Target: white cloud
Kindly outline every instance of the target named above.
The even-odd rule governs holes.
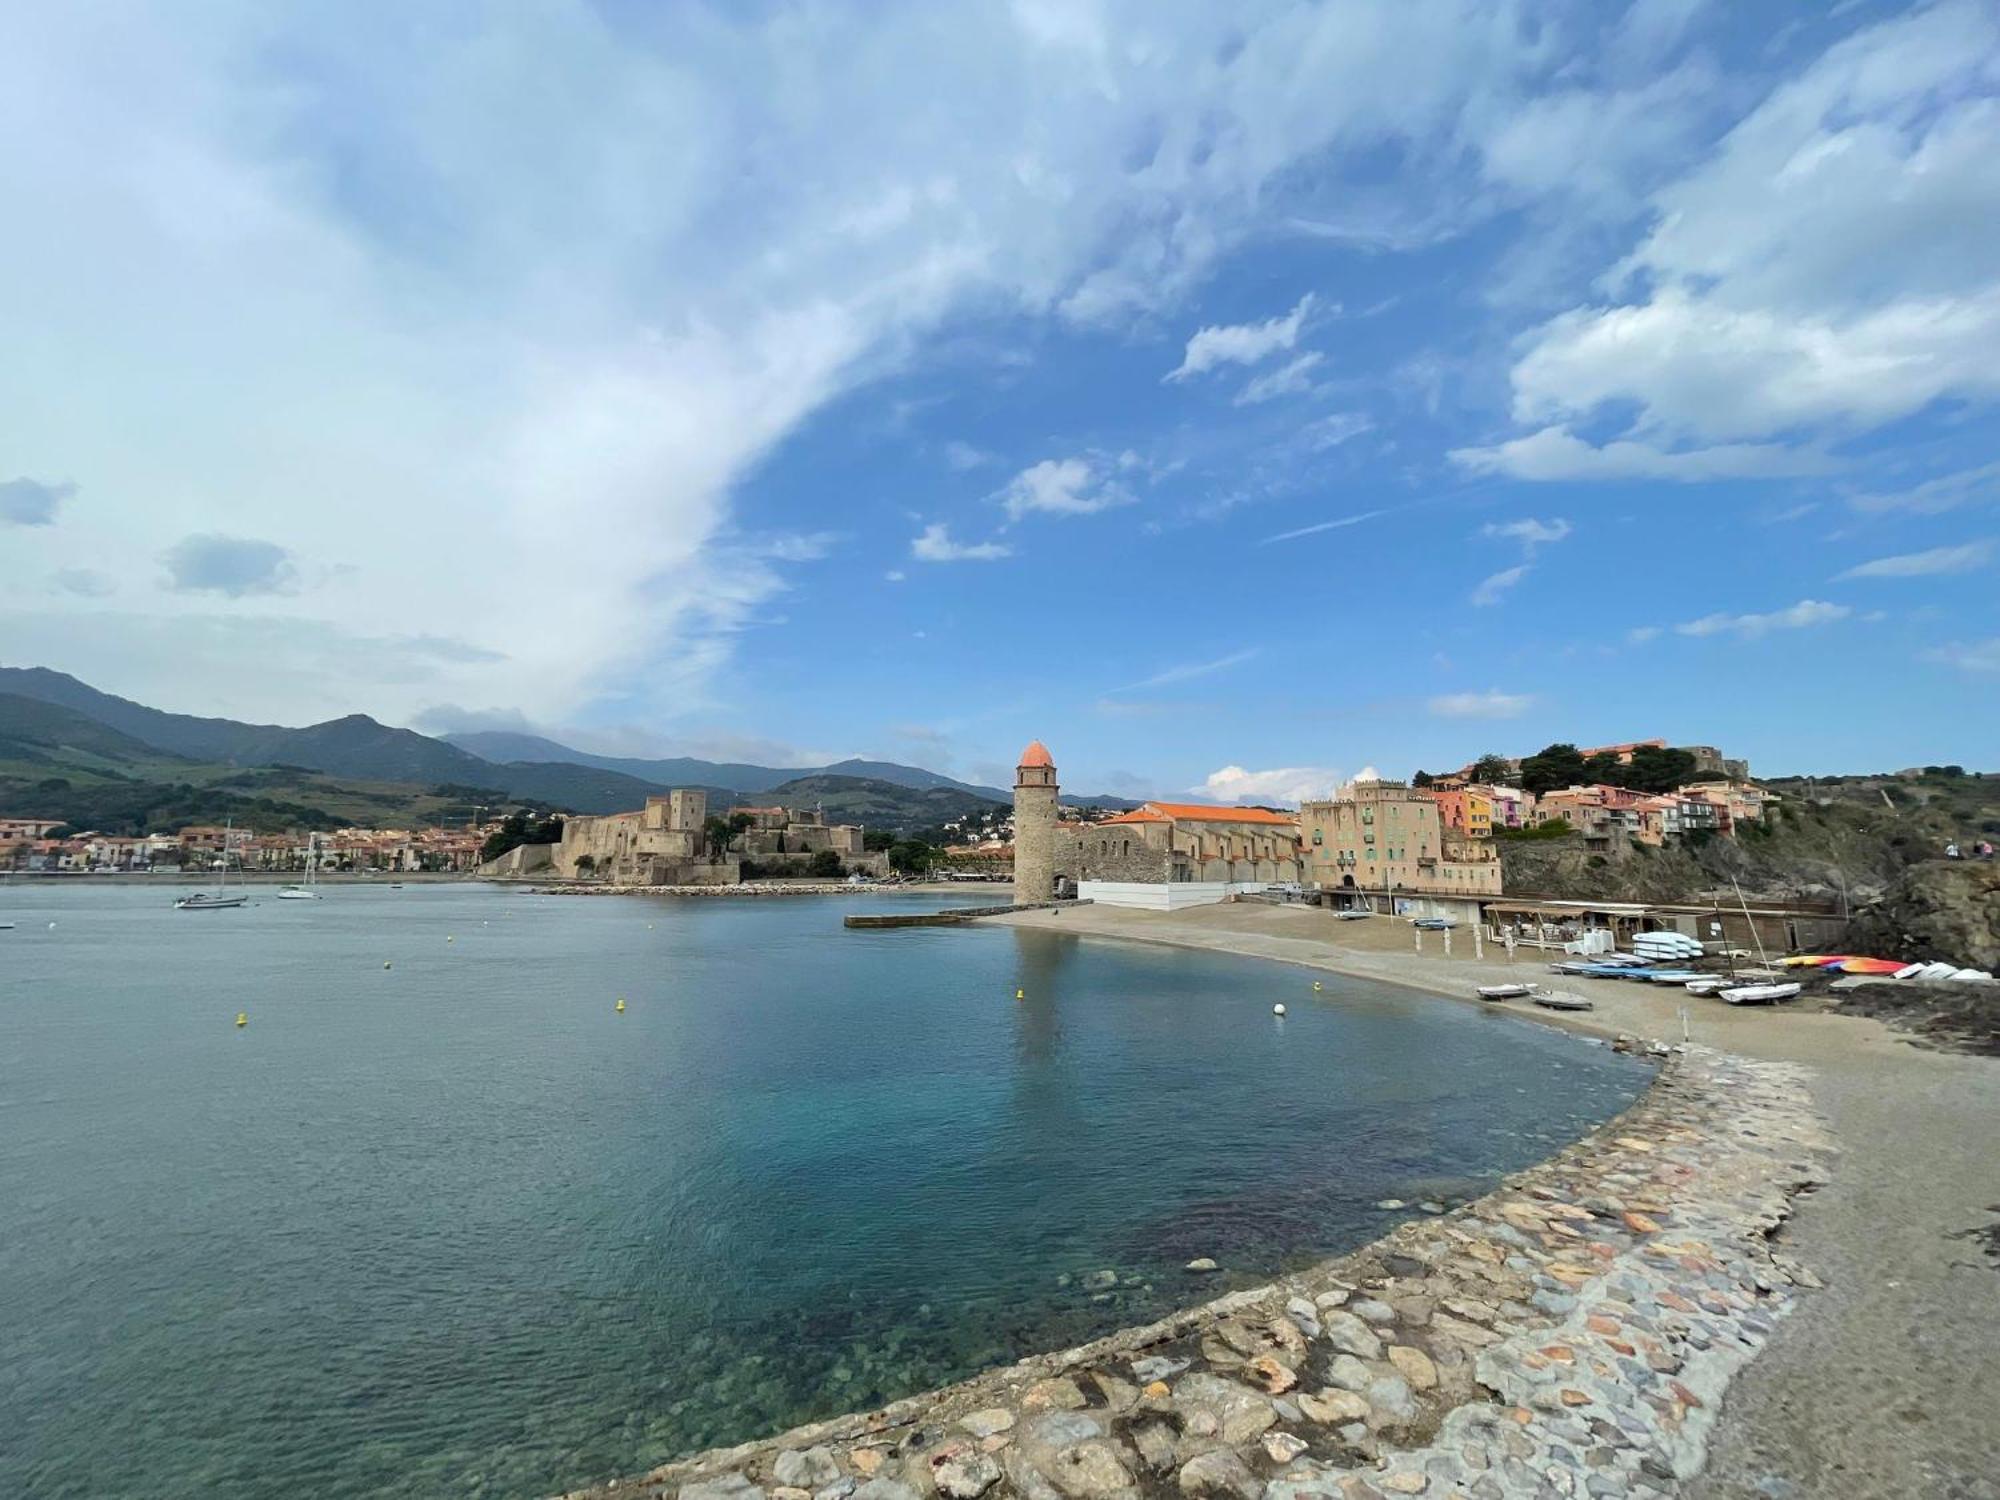
[[[1532,695],[1506,693],[1496,689],[1486,692],[1465,692],[1435,696],[1428,700],[1427,707],[1430,713],[1440,717],[1459,718],[1501,719],[1518,717],[1530,707],[1534,700]]]
[[[1964,671],[1978,673],[2000,673],[2000,637],[1992,637],[1981,641],[1969,642],[1954,642],[1925,652],[1925,659],[1952,666]]]
[[[1919,577],[1970,572],[1984,566],[1991,556],[1993,549],[1991,541],[1979,541],[1960,545],[1941,547],[1913,553],[1887,556],[1852,567],[1837,575],[1838,579]]]
[[[1487,607],[1499,604],[1508,590],[1518,585],[1531,569],[1529,564],[1521,564],[1492,574],[1483,580],[1469,597],[1469,603],[1476,607]]]
[[[1087,515],[1135,502],[1135,496],[1111,476],[1111,469],[1131,465],[1113,465],[1085,458],[1040,461],[1015,476],[996,496],[1011,521],[1032,513],[1072,516]]]
[[[967,561],[991,561],[1010,557],[1012,548],[999,542],[961,543],[951,539],[947,523],[934,523],[926,526],[911,542],[911,554],[916,560],[935,563]]]
[[[1558,517],[1548,523],[1531,517],[1503,523],[1487,523],[1481,527],[1480,536],[1491,539],[1508,539],[1520,542],[1525,550],[1531,552],[1537,547],[1562,542],[1572,533],[1572,527],[1567,519]]]
[[[1177,382],[1227,363],[1246,365],[1258,363],[1272,354],[1292,349],[1315,299],[1309,292],[1286,314],[1255,323],[1204,326],[1188,339],[1181,364],[1163,379]]]
[[[1531,336],[1512,373],[1515,418],[1567,437],[1566,425],[1604,411],[1631,415],[1627,438],[1665,456],[1599,459],[1570,444],[1552,445],[1533,477],[1589,477],[1636,468],[1652,478],[1715,477],[1711,444],[1763,439],[1816,441],[1882,425],[1945,399],[1988,401],[2000,393],[2000,270],[1991,253],[1991,225],[2000,214],[2000,160],[1993,60],[2000,51],[2000,13],[1978,0],[1942,0],[1855,33],[1770,94],[1732,129],[1706,159],[1654,194],[1649,233],[1600,283],[1608,301],[1559,314]],[[1723,448],[1731,475],[1783,472],[1776,456]],[[1533,457],[1502,448],[1467,451],[1463,462],[1518,473]]]
[[[1632,628],[1626,632],[1625,640],[1630,644],[1644,644],[1656,639],[1663,633],[1661,628],[1656,626],[1642,626]]]
[[[885,581],[894,583],[905,581],[906,575],[901,569],[890,569],[884,575]]]
[[[1829,462],[1815,451],[1772,444],[1727,444],[1669,452],[1629,438],[1595,445],[1575,437],[1566,427],[1554,426],[1493,446],[1452,449],[1450,460],[1474,472],[1538,481],[1638,479],[1661,479],[1692,483],[1728,478],[1771,478],[1825,472]]]
[[[1312,373],[1323,360],[1323,355],[1316,351],[1302,354],[1279,368],[1250,380],[1233,400],[1237,406],[1256,404],[1286,396],[1310,392],[1313,388]]]
[[[1201,787],[1192,789],[1194,793],[1222,803],[1236,805],[1251,804],[1296,807],[1301,801],[1331,797],[1342,782],[1341,773],[1329,767],[1289,767],[1255,770],[1236,765],[1229,765],[1207,775]]]
[[[1676,633],[1693,637],[1703,637],[1732,632],[1747,638],[1755,638],[1777,630],[1803,629],[1844,620],[1853,613],[1849,606],[1808,599],[1782,609],[1769,612],[1740,614],[1716,613],[1674,626]]]
[[[971,444],[958,440],[953,440],[945,443],[944,454],[947,464],[954,470],[962,472],[980,467],[993,461],[994,455]]]

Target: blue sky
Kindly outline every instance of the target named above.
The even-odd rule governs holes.
[[[177,710],[299,723],[357,709],[422,728],[524,726],[604,749],[808,761],[860,752],[999,781],[1028,737],[1049,742],[1072,789],[1270,799],[1546,743],[1658,736],[1720,745],[1772,773],[1992,761],[1999,738],[2000,367],[2000,19],[1989,5],[1451,4],[584,5],[550,1],[482,17],[402,6],[35,7],[0,62],[0,187],[21,230],[0,237],[0,653]]]

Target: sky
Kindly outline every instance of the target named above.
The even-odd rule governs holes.
[[[589,3],[126,6],[11,4],[0,71],[0,655],[172,710],[298,724],[358,711],[431,732],[504,726],[614,753],[714,755],[793,765],[864,753],[1003,784],[1022,744],[1044,739],[1074,791],[1283,801],[1371,768],[1393,776],[1561,741],[1712,743],[1770,775],[1954,762],[1995,769],[2000,738],[2000,10],[1979,0],[1738,6],[1711,0],[981,3]]]

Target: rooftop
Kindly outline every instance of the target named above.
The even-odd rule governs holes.
[[[1107,824],[1163,822],[1168,821],[1211,821],[1291,826],[1297,823],[1297,817],[1258,807],[1224,806],[1148,801],[1136,809],[1101,821]]]
[[[1041,741],[1032,741],[1023,753],[1016,769],[1037,768],[1053,768],[1054,764],[1051,754]]]

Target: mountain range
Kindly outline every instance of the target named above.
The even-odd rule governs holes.
[[[298,728],[166,712],[101,691],[71,676],[45,668],[0,667],[0,692],[17,703],[0,721],[14,723],[16,743],[34,749],[24,766],[41,763],[56,746],[78,750],[79,720],[118,734],[128,761],[133,746],[198,767],[276,767],[449,792],[467,801],[515,801],[552,809],[594,813],[631,809],[670,787],[702,787],[715,801],[760,794],[788,806],[823,806],[831,814],[898,828],[924,827],[1010,800],[1010,793],[893,762],[851,759],[820,767],[781,768],[687,758],[648,759],[599,756],[532,735],[488,731],[432,737],[356,714]],[[69,711],[62,719],[34,724],[23,703],[38,703]],[[1137,805],[1126,799],[1065,797],[1071,803],[1126,808]],[[155,764],[145,775],[165,775],[173,769]]]

